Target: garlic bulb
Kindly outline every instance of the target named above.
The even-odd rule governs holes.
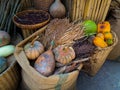
[[[50,10],[49,10],[51,15],[55,18],[60,18],[64,17],[66,12],[65,7],[61,2],[61,0],[55,0],[55,2],[50,6]]]

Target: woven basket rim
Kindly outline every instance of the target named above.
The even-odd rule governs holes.
[[[34,3],[34,7],[39,10],[42,10],[49,11],[50,6],[51,6],[54,1],[55,0],[34,0],[33,3]],[[36,3],[37,3],[37,4],[36,5]]]
[[[0,77],[6,73],[12,68],[10,67],[12,67],[18,62],[15,60],[13,60],[11,64],[9,64],[11,65],[7,67],[0,75]],[[11,54],[11,56],[12,56],[12,55]]]
[[[22,24],[15,21],[15,17],[16,18],[14,14],[13,18],[14,19],[12,19],[15,24],[20,28],[33,29],[39,28],[44,25],[48,23],[47,22],[51,21],[50,20],[50,14],[46,11],[42,10],[38,10],[34,9],[35,10],[24,10],[15,14],[18,16],[28,12],[43,12],[47,14],[48,18],[48,19],[40,23],[35,24],[31,25],[27,24],[29,25]]]

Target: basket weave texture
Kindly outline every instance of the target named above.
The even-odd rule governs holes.
[[[48,23],[50,19],[50,16],[48,12],[41,10],[25,10],[20,12],[19,12],[13,17],[13,21],[18,27],[22,29],[23,37],[26,38],[32,34],[36,31],[36,29],[40,28]],[[24,16],[22,15],[26,14],[30,12],[41,12],[45,13],[48,17],[48,19],[47,20],[40,23],[35,24],[31,25],[22,24],[15,21],[15,19],[20,16]],[[16,16],[17,16],[18,17],[16,17]]]
[[[30,29],[31,30],[32,29],[36,29],[41,27],[45,25],[46,23],[47,25],[47,21],[48,23],[50,19],[50,15],[45,11],[41,10],[23,10],[25,11],[18,12],[13,18],[13,22],[20,28],[26,29]],[[26,14],[31,12],[42,12],[47,14],[48,18],[49,19],[45,21],[37,24],[29,25],[19,23],[15,21],[15,19],[20,16],[24,16]],[[16,16],[17,16],[18,17],[16,17]]]
[[[0,74],[0,90],[16,90],[18,86],[20,79],[20,71],[19,73],[20,69],[18,65],[14,56],[13,55],[7,58],[8,60],[8,67],[4,72]]]
[[[34,4],[34,6],[36,9],[48,11],[50,6],[53,2],[55,0],[33,0]]]
[[[54,75],[47,77],[45,77],[36,71],[30,64],[23,50],[23,46],[34,38],[39,35],[39,36],[43,34],[46,28],[46,26],[37,31],[27,38],[21,42],[16,46],[16,49],[14,54],[18,62],[22,68],[22,73],[23,81],[28,88],[32,90],[74,90],[73,88],[75,87],[76,81],[79,74],[79,72],[81,69],[83,65],[84,64],[79,64],[81,65],[77,68],[79,69],[72,72],[64,74]]]
[[[90,61],[84,63],[83,71],[84,71],[90,75],[93,76],[95,76],[106,60],[108,56],[111,51],[115,46],[118,42],[118,37],[117,37],[115,32],[112,32],[114,39],[113,38],[114,44],[108,47],[104,48],[98,48],[91,57]]]

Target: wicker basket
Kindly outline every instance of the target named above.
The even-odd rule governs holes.
[[[111,51],[115,46],[118,42],[118,38],[114,32],[112,32],[112,33],[114,37],[114,44],[106,48],[100,48],[97,50],[95,52],[91,57],[90,61],[84,63],[83,71],[84,71],[90,75],[92,76],[96,75],[96,74],[102,66],[104,63],[107,57]]]
[[[13,55],[7,58],[8,60],[8,67],[4,72],[0,74],[0,90],[16,90],[20,81],[20,69],[18,65],[14,56]]]
[[[115,46],[116,45],[118,41],[118,36],[117,38],[116,33],[112,32],[114,38],[113,41],[114,43],[110,46],[106,48],[99,48],[95,50],[93,55],[91,56],[90,61],[89,61],[86,63],[84,63],[84,71],[88,73],[90,75],[94,76],[99,70],[102,66],[106,59],[108,55]],[[78,32],[84,28],[80,28],[83,26],[80,27],[77,27],[78,31],[75,31],[78,33],[74,33],[74,30],[76,30],[72,27],[71,26],[70,29],[68,29],[69,31],[65,32],[62,34],[61,34],[63,38],[62,37],[62,41],[61,39],[60,41],[61,37],[60,38],[56,40],[57,39],[54,40],[57,45],[61,45],[64,44],[69,45],[73,44],[72,45],[74,44],[74,40],[77,40],[81,38],[82,37],[84,37],[84,33],[80,35],[80,32]],[[59,35],[62,30],[63,29],[61,29],[60,33],[59,31],[57,33],[53,33],[52,35],[50,34],[52,32],[50,28],[49,31],[49,32],[46,31],[45,33],[49,33],[49,34],[46,34],[45,37],[49,37],[48,36],[50,37],[48,38],[49,40],[48,41],[47,38],[45,38],[44,42],[45,42],[47,41],[48,43],[55,38],[50,39],[50,38],[54,36],[55,37],[58,37]],[[81,24],[81,22],[78,22],[73,25],[78,24],[80,26]],[[71,28],[71,30],[72,33],[69,33]],[[77,38],[74,37],[78,34]],[[71,36],[75,38],[72,38],[72,40],[71,40]],[[58,43],[56,42],[61,41]],[[62,25],[60,26],[62,27]],[[49,46],[48,44],[47,46]],[[66,33],[68,34],[65,34]],[[68,42],[65,42],[66,41]]]
[[[73,89],[75,86],[76,81],[79,74],[79,70],[81,70],[81,69],[83,65],[81,63],[80,66],[79,65],[78,70],[76,70],[72,72],[66,74],[54,75],[47,77],[45,77],[36,71],[30,64],[23,50],[23,46],[28,42],[30,41],[38,35],[40,36],[43,32],[44,34],[44,32],[46,28],[46,26],[37,31],[27,38],[21,42],[16,46],[16,49],[14,54],[18,62],[22,68],[22,73],[23,81],[28,88],[32,90],[73,90]],[[43,41],[42,39],[41,43]]]
[[[33,0],[34,4],[34,6],[36,9],[48,11],[50,6],[53,2],[55,0]]]
[[[20,12],[19,12],[13,17],[13,21],[18,27],[22,29],[22,31],[24,38],[28,37],[29,36],[37,30],[35,29],[37,29],[45,25],[49,22],[50,18],[49,12],[48,14],[46,11],[40,10],[25,10]],[[16,18],[23,15],[27,13],[29,13],[30,12],[41,12],[46,13],[47,17],[48,15],[48,20],[45,21],[41,23],[31,25],[27,25],[19,23],[15,21]]]

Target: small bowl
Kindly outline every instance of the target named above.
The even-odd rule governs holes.
[[[41,27],[47,24],[50,20],[50,14],[48,12],[41,10],[25,10],[20,12],[19,12],[15,15],[13,17],[13,22],[20,28],[27,29],[31,29],[29,30],[33,29],[36,29]]]

